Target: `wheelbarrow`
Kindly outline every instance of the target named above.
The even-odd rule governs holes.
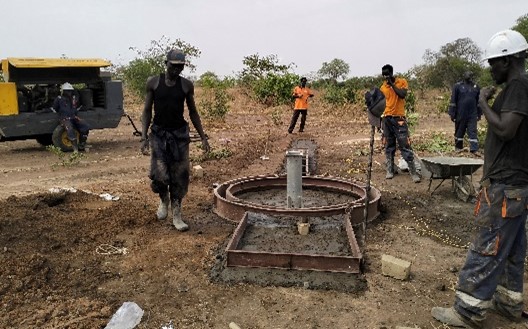
[[[421,159],[423,165],[431,174],[429,180],[428,192],[430,190],[433,179],[441,179],[442,181],[435,187],[431,193],[431,195],[439,188],[446,179],[451,179],[453,192],[455,192],[458,198],[465,202],[467,202],[471,196],[475,196],[476,192],[473,183],[473,173],[481,167],[485,162],[481,159],[468,158],[460,157],[426,157]]]

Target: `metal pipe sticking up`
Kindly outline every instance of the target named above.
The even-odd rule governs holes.
[[[287,208],[302,208],[302,152],[295,150],[290,150],[286,152],[286,158],[287,162],[286,166],[287,172]]]

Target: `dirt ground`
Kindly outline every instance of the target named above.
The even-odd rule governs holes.
[[[317,174],[365,181],[368,158],[370,128],[362,111],[357,109],[332,110],[315,103],[309,114],[305,133],[288,135],[286,131],[290,116],[289,108],[265,109],[244,99],[235,102],[225,122],[204,121],[204,127],[215,150],[229,150],[232,156],[198,162],[201,152],[196,143],[191,145],[191,155],[204,169],[204,178],[192,177],[189,193],[183,204],[185,217],[190,227],[189,232],[181,233],[172,228],[170,221],[159,221],[154,217],[159,199],[150,190],[148,177],[149,158],[139,154],[139,138],[132,135],[133,128],[124,117],[117,129],[92,131],[89,140],[89,152],[75,166],[62,166],[59,158],[33,141],[0,142],[0,328],[103,328],[122,302],[135,301],[145,312],[139,328],[187,328],[227,328],[232,321],[244,329],[263,328],[445,328],[431,318],[430,309],[434,306],[449,306],[453,301],[458,272],[464,261],[467,244],[471,237],[473,204],[456,199],[448,180],[432,195],[428,191],[428,180],[413,184],[408,174],[400,174],[391,180],[385,180],[382,149],[376,133],[372,185],[382,191],[383,212],[380,217],[369,225],[364,246],[366,288],[357,293],[304,288],[302,282],[292,287],[265,286],[243,283],[227,284],[211,280],[210,273],[217,256],[233,232],[235,224],[222,219],[213,213],[212,190],[214,184],[238,177],[280,172],[285,152],[294,139],[305,138],[313,139],[317,145]],[[444,132],[450,137],[453,127],[447,116],[435,115],[431,103],[423,102],[417,107],[422,116],[413,136],[415,141],[428,137],[433,132]],[[409,281],[399,281],[381,274],[381,254],[388,254],[413,262]],[[514,324],[491,314],[487,328],[526,328],[525,324]],[[139,125],[140,104],[127,104],[127,110]],[[77,192],[49,193],[50,188],[76,188]],[[280,111],[282,124],[275,125],[272,119],[274,111]],[[98,195],[104,192],[120,199],[108,201]],[[479,169],[472,179],[476,185],[481,174]]]

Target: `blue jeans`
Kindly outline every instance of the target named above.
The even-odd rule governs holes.
[[[523,300],[522,295],[523,287],[524,262],[526,254],[526,237],[525,224],[528,213],[528,187],[514,187],[493,182],[489,187],[484,187],[481,191],[475,208],[477,232],[468,252],[466,261],[460,272],[454,308],[466,319],[477,323],[483,320],[487,309],[491,307],[493,302],[498,307],[515,317],[520,318],[523,308]]]

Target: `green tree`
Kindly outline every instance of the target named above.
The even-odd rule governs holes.
[[[244,67],[239,76],[242,85],[250,90],[254,98],[261,103],[271,106],[283,104],[290,102],[292,90],[299,80],[298,76],[290,72],[294,64],[292,63],[285,65],[279,63],[278,56],[273,54],[261,57],[258,53],[244,57],[243,62]]]
[[[520,33],[528,40],[528,14],[524,14],[524,15],[518,18],[515,25],[512,28],[512,29],[517,31]],[[528,69],[528,61],[526,64],[526,68]]]
[[[512,29],[517,31],[523,35],[527,40],[528,38],[528,14],[524,14],[524,15],[520,17],[516,20],[516,24],[512,27]]]
[[[186,55],[187,67],[193,73],[196,67],[192,62],[192,60],[199,57],[201,53],[199,49],[180,39],[173,40],[163,35],[159,40],[152,40],[149,47],[145,51],[134,47],[129,48],[136,52],[136,58],[126,65],[116,70],[122,77],[126,85],[135,93],[142,98],[147,90],[145,88],[148,77],[159,74],[165,70],[165,61],[166,55],[170,49],[176,48],[181,49]]]
[[[329,62],[323,62],[322,67],[319,69],[318,74],[326,78],[332,79],[333,81],[337,81],[339,78],[344,79],[346,78],[350,70],[349,64],[341,59],[336,58]]]
[[[439,51],[435,51],[428,49],[424,53],[423,57],[425,64],[417,67],[413,71],[416,76],[417,80],[422,82],[429,87],[438,87],[449,88],[455,83],[461,79],[465,71],[472,70],[478,80],[483,71],[481,63],[482,50],[469,38],[461,38],[442,46]]]
[[[257,52],[257,54],[249,55],[244,57],[242,62],[244,66],[240,74],[241,81],[249,82],[263,78],[271,74],[284,74],[288,72],[292,67],[293,63],[287,65],[279,64],[279,59],[277,55],[273,54],[261,57]]]
[[[230,109],[229,102],[232,98],[229,94],[227,90],[231,85],[231,79],[227,78],[223,80],[219,79],[215,73],[208,71],[201,75],[196,84],[203,88],[203,96],[199,104],[199,109],[205,118],[210,119],[219,119],[223,120],[229,111]]]

